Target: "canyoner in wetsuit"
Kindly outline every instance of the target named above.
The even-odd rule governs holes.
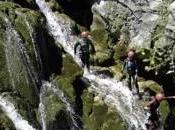
[[[158,109],[160,105],[160,103],[156,98],[152,97],[151,103],[149,107],[149,111],[150,115],[148,119],[148,123],[146,123],[146,126],[148,130],[153,130],[158,127],[159,117],[160,117],[159,114],[159,110]]]
[[[81,35],[81,37],[79,41],[75,44],[74,49],[74,54],[76,55],[78,51],[78,55],[81,60],[82,64],[82,67],[86,67],[88,70],[89,72],[90,68],[90,55],[91,51],[93,53],[95,53],[95,49],[90,39],[88,39],[88,34],[89,36],[88,32],[82,32]]]
[[[148,103],[144,109],[148,111],[149,111],[150,115],[148,119],[148,122],[146,124],[147,130],[152,130],[156,129],[159,125],[159,117],[160,117],[159,113],[159,109],[158,109],[160,105],[160,102],[165,99],[164,94],[162,93],[157,93],[156,95],[151,97],[151,99]]]
[[[163,93],[157,93],[156,95],[151,97],[151,99],[148,103],[144,109],[147,111],[149,111],[150,115],[148,119],[148,122],[146,124],[147,130],[154,130],[159,127],[160,123],[160,119],[159,121],[160,116],[159,112],[159,108],[161,101],[169,99],[175,99],[175,96],[165,97]]]
[[[138,68],[137,63],[135,59],[135,54],[134,50],[129,50],[128,55],[128,56],[125,60],[123,65],[123,69],[122,69],[124,73],[124,77],[125,76],[127,80],[127,84],[130,90],[132,91],[132,87],[134,84],[137,91],[138,96],[140,97],[138,84],[137,82]],[[133,85],[132,83],[133,80]]]

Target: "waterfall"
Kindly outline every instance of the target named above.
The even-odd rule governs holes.
[[[144,110],[139,107],[136,97],[134,97],[132,93],[128,88],[129,87],[124,86],[122,82],[119,82],[114,79],[108,78],[104,78],[103,75],[96,75],[89,73],[83,74],[85,75],[83,76],[90,80],[91,85],[90,90],[96,93],[103,99],[105,103],[116,108],[117,111],[120,115],[128,124],[131,130],[132,129],[137,130],[141,130],[146,129],[145,126],[145,124],[148,118],[145,113]]]
[[[47,6],[47,3],[43,0],[36,0],[36,2],[38,5],[40,9],[43,13],[45,16],[47,20],[48,24],[47,24],[49,32],[54,38],[56,42],[56,43],[60,43],[64,48],[67,53],[68,51],[70,55],[74,57],[74,53],[72,49],[73,49],[75,41],[77,40],[77,37],[72,36],[71,33],[71,28],[66,27],[68,26],[72,26],[70,25],[65,24],[63,20],[62,19],[58,19],[54,14],[51,9]],[[76,61],[79,65],[79,59],[75,57],[76,59]]]
[[[75,119],[77,116],[72,108],[70,102],[69,104],[68,100],[64,94],[63,91],[62,91],[57,87],[53,84],[49,82],[43,81],[43,82],[40,95],[40,102],[39,109],[41,117],[43,128],[42,130],[46,130],[46,121],[45,123],[46,119],[45,111],[44,108],[45,110],[44,101],[43,102],[44,95],[45,93],[50,91],[54,93],[52,94],[54,94],[63,102],[70,117],[71,123],[71,130],[81,130],[78,125]]]
[[[35,34],[33,29],[31,25],[28,20],[27,21],[26,15],[23,14],[17,11],[16,12],[16,13],[23,17],[29,31],[29,33],[32,43],[34,51],[36,62],[37,60],[37,68],[42,71],[40,72],[42,73],[43,67],[42,64],[43,66],[40,54],[38,45],[35,44],[37,44],[35,38]],[[34,68],[33,69],[34,71]]]
[[[45,88],[46,90],[46,88],[42,86],[40,90],[40,94],[39,98],[40,96],[39,110],[38,110],[40,114],[40,117],[42,125],[42,130],[47,130],[46,125],[46,118],[45,109],[44,100],[43,102],[44,95],[46,91]]]
[[[147,117],[143,109],[138,106],[137,101],[133,96],[129,89],[120,82],[119,82],[114,79],[106,78],[102,78],[98,75],[90,74],[86,73],[88,74],[83,75],[90,80],[91,84],[91,90],[103,97],[106,103],[111,106],[111,105],[114,106],[121,116],[128,124],[130,128],[129,129],[141,130],[145,130],[145,122],[147,121]],[[74,58],[77,63],[80,63],[74,55],[73,48],[73,44],[71,43],[75,43],[77,38],[72,36],[71,35],[71,27],[63,22],[60,18],[55,15],[44,0],[36,0],[36,2],[43,13],[47,19],[48,27],[49,32],[52,34],[56,42],[61,44],[68,53]]]
[[[0,97],[0,106],[2,110],[6,113],[9,118],[10,119],[11,119],[14,124],[16,129],[19,130],[36,130],[36,129],[29,125],[29,123],[21,117],[21,116],[17,111],[12,103],[11,103],[6,99],[1,96]]]
[[[15,59],[11,56],[13,56],[13,53],[11,52],[17,53],[17,54],[16,58],[23,61],[24,67],[29,75],[29,76],[31,79],[35,89],[36,93],[38,93],[38,89],[37,86],[39,82],[39,79],[37,74],[32,63],[25,47],[19,35],[15,29],[13,27],[10,22],[7,18],[5,18],[6,26],[6,32],[7,40],[7,44],[3,45],[5,46],[6,57],[8,69],[11,77],[12,82],[13,80],[12,84],[15,85],[13,78],[13,74],[14,76],[16,75],[11,73],[13,73],[13,63]],[[27,76],[26,79],[29,83]],[[19,59],[19,55],[20,57],[22,59]]]

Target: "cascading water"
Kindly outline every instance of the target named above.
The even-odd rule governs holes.
[[[90,80],[91,85],[90,90],[98,94],[103,99],[105,103],[116,108],[118,112],[124,120],[128,123],[129,127],[129,129],[141,130],[146,129],[145,126],[145,124],[148,118],[145,114],[144,110],[140,108],[136,101],[137,100],[136,97],[134,97],[131,91],[125,86],[124,86],[122,82],[119,82],[114,79],[108,78],[103,78],[103,75],[101,75],[101,76],[88,73],[84,74],[85,75],[83,76]]]
[[[38,110],[40,114],[40,118],[42,125],[42,130],[47,130],[46,125],[46,118],[45,109],[44,100],[43,102],[44,95],[46,91],[46,88],[42,86],[40,90],[40,97],[39,110]]]
[[[6,31],[7,41],[8,39],[7,44],[4,45],[6,49],[5,48],[6,52],[6,57],[8,65],[8,68],[10,72],[9,71],[10,75],[12,76],[11,74],[13,70],[10,70],[14,67],[12,61],[13,63],[13,58],[9,59],[12,55],[13,54],[9,51],[16,51],[16,53],[18,53],[18,56],[16,57],[21,56],[22,62],[23,60],[24,67],[27,71],[28,75],[29,73],[30,78],[32,81],[33,82],[36,93],[38,94],[38,90],[37,85],[39,83],[39,79],[37,74],[34,69],[34,67],[30,60],[29,55],[27,53],[25,46],[24,46],[20,37],[16,30],[13,28],[10,22],[6,17],[5,19],[6,27]],[[14,85],[13,77],[12,77],[11,77],[13,82]],[[18,50],[14,50],[15,47]],[[19,57],[18,60],[20,60]],[[28,79],[27,76],[26,79]]]
[[[46,124],[45,120],[46,122],[45,108],[43,98],[44,100],[44,95],[45,93],[50,91],[57,96],[58,96],[59,99],[63,102],[70,117],[71,123],[71,130],[81,130],[78,125],[75,119],[77,115],[75,115],[75,113],[67,99],[62,91],[57,87],[53,84],[52,83],[43,81],[43,84],[41,90],[40,103],[39,108],[40,106],[41,121],[42,119],[43,130],[46,130]]]
[[[21,117],[21,116],[17,111],[12,103],[11,103],[6,99],[1,96],[0,97],[0,106],[1,108],[7,115],[12,121],[14,124],[16,129],[19,130],[36,130],[36,129],[29,125],[29,123]]]
[[[24,14],[21,13],[16,11],[16,13],[25,18],[24,19],[24,20],[26,24],[29,31],[30,36],[31,38],[34,51],[35,55],[35,58],[37,62],[37,67],[41,72],[42,73],[43,68],[42,64],[43,66],[41,58],[39,54],[40,54],[39,51],[38,45],[36,45],[36,43],[34,31],[32,27],[31,26],[31,25]],[[34,71],[34,68],[33,69]]]
[[[129,126],[129,129],[141,130],[145,130],[145,123],[147,119],[147,117],[144,113],[144,111],[140,108],[138,106],[135,99],[132,94],[127,87],[123,86],[121,82],[117,82],[116,80],[108,78],[100,78],[100,76],[92,74],[86,74],[84,76],[90,80],[92,85],[91,88],[93,91],[103,97],[106,103],[115,107],[123,119],[126,120]],[[47,20],[49,32],[52,34],[55,39],[56,42],[61,44],[68,53],[73,57],[74,57],[75,61],[79,64],[79,61],[74,56],[73,47],[72,43],[75,43],[77,38],[72,36],[71,35],[71,31],[70,26],[63,23],[59,17],[56,17],[52,11],[44,0],[36,0],[36,2],[41,10],[45,16]]]

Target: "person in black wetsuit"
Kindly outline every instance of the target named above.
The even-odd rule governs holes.
[[[78,55],[82,62],[82,67],[86,67],[88,70],[89,72],[90,68],[90,53],[94,53],[93,54],[95,53],[95,49],[90,39],[88,39],[88,37],[89,33],[84,31],[84,32],[81,33],[81,37],[79,41],[75,44],[74,49],[74,55],[75,53],[75,56],[78,51]]]
[[[127,84],[130,90],[132,90],[132,82],[133,80],[133,85],[135,85],[135,88],[136,86],[138,96],[140,97],[138,83],[137,84],[138,71],[138,67],[137,62],[135,58],[135,50],[131,49],[128,51],[127,57],[124,61],[123,68],[122,70],[124,74],[125,75],[127,80]]]
[[[158,127],[159,118],[159,114],[158,109],[160,105],[160,102],[163,100],[168,99],[175,98],[174,96],[169,97],[165,97],[163,93],[157,93],[156,95],[151,97],[151,99],[144,109],[147,110],[149,110],[150,114],[148,121],[148,123],[146,123],[147,130],[153,130]]]

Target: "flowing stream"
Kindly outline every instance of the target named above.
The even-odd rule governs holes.
[[[14,124],[16,129],[19,130],[36,130],[36,129],[29,125],[29,123],[21,117],[21,116],[17,111],[12,103],[11,103],[6,99],[1,96],[0,97],[0,106],[1,108],[6,114],[9,118],[10,119],[11,119]]]
[[[90,89],[103,98],[107,105],[114,106],[121,116],[127,123],[129,127],[128,129],[141,130],[145,130],[145,124],[147,120],[147,116],[146,115],[142,107],[141,109],[137,103],[137,100],[132,94],[127,87],[122,84],[122,83],[117,81],[114,79],[110,78],[106,78],[102,76],[93,74],[94,73],[85,73],[84,76],[90,81],[91,85]],[[75,43],[77,39],[77,37],[73,36],[71,36],[71,29],[70,25],[64,23],[60,17],[55,15],[44,0],[35,0],[38,5],[40,9],[45,16],[47,20],[48,28],[49,31],[55,39],[56,43],[60,43],[64,48],[74,59],[78,64],[80,64],[79,60],[74,56],[73,47],[73,43]]]

